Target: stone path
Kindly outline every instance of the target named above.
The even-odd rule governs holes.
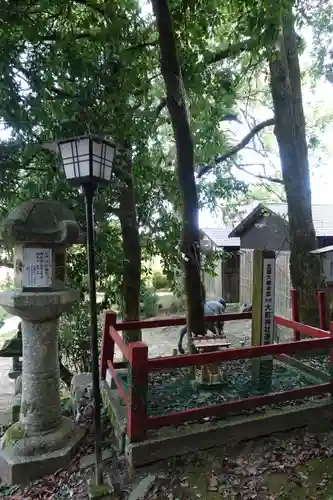
[[[12,367],[12,358],[4,358],[0,357],[0,427],[6,425],[10,422],[11,418],[9,414],[14,394],[14,388],[15,382],[8,377],[8,374]],[[16,333],[20,318],[16,316],[11,316],[6,319],[3,325],[0,329],[0,347]]]
[[[11,405],[14,393],[14,381],[8,377],[8,373],[12,366],[12,360],[9,358],[0,358],[0,427],[8,424],[10,420],[9,414],[9,410]]]

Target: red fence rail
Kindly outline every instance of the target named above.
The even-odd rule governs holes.
[[[292,320],[275,316],[275,323],[293,329],[295,342],[235,349],[206,353],[148,359],[148,346],[142,342],[136,342],[126,346],[118,331],[123,330],[132,330],[165,326],[186,325],[186,318],[163,318],[155,320],[147,320],[116,323],[116,314],[108,311],[105,315],[103,334],[101,369],[101,376],[105,380],[107,368],[127,406],[128,412],[127,434],[131,442],[144,439],[148,430],[166,425],[179,424],[192,420],[248,409],[294,399],[298,399],[319,394],[333,393],[333,382],[329,382],[302,388],[239,400],[201,408],[197,408],[161,416],[147,417],[147,407],[148,373],[152,372],[240,359],[248,359],[270,355],[293,354],[297,352],[316,349],[329,348],[331,353],[329,362],[333,364],[333,323],[331,327],[332,335],[327,331],[309,326],[296,321],[299,317],[296,310]],[[116,343],[127,361],[128,371],[128,388],[117,377],[116,369],[125,364],[114,362],[114,351]],[[205,320],[218,321],[228,321],[252,318],[252,313],[231,313],[217,316],[208,316]],[[301,335],[315,337],[315,339],[298,340]],[[297,297],[295,293],[295,306],[297,309]]]
[[[327,330],[323,330],[312,326],[303,324],[298,321],[296,321],[285,318],[278,316],[274,316],[274,320],[277,325],[286,326],[284,327],[290,328],[297,332],[297,337],[302,335],[307,336],[318,338],[326,338],[329,334]]]
[[[124,330],[128,331],[132,330],[154,328],[160,327],[175,326],[181,326],[186,325],[186,317],[178,317],[176,318],[162,318],[150,320],[129,321],[116,323],[115,328],[117,331]],[[245,312],[243,313],[226,313],[219,315],[213,315],[205,316],[206,321],[228,321],[246,319],[252,319],[252,312]]]

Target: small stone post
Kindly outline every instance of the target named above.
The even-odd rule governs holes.
[[[276,265],[275,252],[266,250],[254,250],[253,273],[252,323],[252,346],[273,344],[275,338],[274,312],[275,298],[275,267]],[[271,391],[272,372],[273,368],[273,359],[271,355],[259,358],[254,358],[252,362],[252,379],[256,387],[261,391],[266,393]]]
[[[60,315],[70,309],[74,301],[78,300],[78,293],[65,288],[65,272],[66,248],[75,243],[80,243],[80,230],[71,213],[59,202],[40,200],[33,200],[24,203],[10,212],[1,227],[1,236],[3,241],[14,246],[15,290],[0,293],[0,305],[10,313],[22,318],[22,338],[23,354],[21,407],[19,421],[11,426],[2,437],[0,455],[0,477],[4,483],[26,483],[45,474],[52,473],[66,465],[75,447],[83,437],[84,431],[73,424],[70,419],[62,417],[60,401],[60,375],[58,351],[58,327]]]

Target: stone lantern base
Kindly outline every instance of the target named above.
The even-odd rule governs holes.
[[[8,428],[2,439],[0,454],[0,475],[3,482],[7,484],[25,484],[57,470],[66,467],[77,447],[85,434],[85,430],[75,425],[69,418],[63,417],[59,428],[52,432],[43,435],[29,436],[25,436],[25,431],[23,426],[18,422]]]

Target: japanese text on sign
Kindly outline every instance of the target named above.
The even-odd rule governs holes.
[[[50,288],[52,285],[52,249],[46,248],[23,248],[23,287],[36,288]]]
[[[261,340],[262,344],[270,344],[273,342],[274,328],[274,313],[275,291],[275,259],[264,259],[263,266],[263,289],[262,312],[262,338]]]

